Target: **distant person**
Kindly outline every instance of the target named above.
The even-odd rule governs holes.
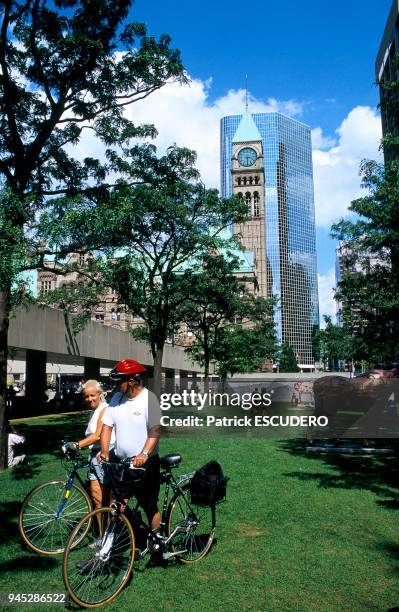
[[[17,387],[16,394],[15,392],[16,397],[25,397],[25,383],[23,382],[20,387]]]
[[[26,456],[25,454],[15,455],[14,448],[19,445],[25,443],[25,437],[18,434],[13,426],[9,427],[8,440],[8,467],[11,468],[21,463],[25,460]]]
[[[8,385],[6,389],[6,398],[5,409],[6,425],[8,426],[9,419],[13,418],[14,400],[16,394],[13,385]]]

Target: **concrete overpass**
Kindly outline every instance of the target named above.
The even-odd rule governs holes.
[[[9,347],[12,358],[26,360],[26,392],[32,400],[41,400],[46,382],[46,362],[56,362],[62,364],[83,365],[85,378],[99,376],[101,367],[111,368],[118,360],[128,357],[135,359],[147,366],[149,378],[151,378],[153,359],[147,344],[134,340],[131,334],[93,321],[88,321],[83,330],[75,334],[72,325],[73,317],[57,309],[32,305],[27,308],[22,306],[17,308],[14,317],[10,320],[9,337]],[[181,378],[185,378],[189,375],[194,376],[201,371],[200,365],[193,363],[183,349],[165,345],[163,369],[166,380],[174,384],[175,373],[179,373]]]

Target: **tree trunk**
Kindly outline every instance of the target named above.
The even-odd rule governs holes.
[[[162,371],[163,351],[163,347],[157,347],[155,351],[154,361],[153,365],[154,369],[153,374],[154,378],[153,383],[153,391],[159,399],[161,392]]]
[[[8,465],[8,443],[7,434],[8,416],[6,412],[7,373],[8,345],[8,334],[10,310],[10,306],[11,286],[9,285],[0,292],[0,470],[6,469]]]
[[[204,360],[204,393],[209,394],[209,375],[210,355],[210,349],[208,341],[208,334],[206,330],[204,330],[203,344]]]
[[[209,392],[209,360],[205,358],[204,363],[204,393],[208,394]]]

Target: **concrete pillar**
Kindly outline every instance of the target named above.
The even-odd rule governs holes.
[[[188,389],[188,372],[184,370],[180,370],[179,373],[179,382],[180,392]]]
[[[86,357],[84,360],[84,379],[87,380],[92,379],[99,380],[100,376],[100,360],[95,358],[90,358]]]
[[[143,380],[144,386],[146,386],[149,390],[153,391],[154,387],[154,368],[151,366],[145,366],[146,368],[146,372],[144,376],[143,375]]]
[[[190,386],[190,390],[193,389],[198,392],[198,391],[202,390],[200,388],[200,379],[201,378],[197,377],[197,372],[191,372]]]
[[[26,401],[30,411],[34,413],[37,412],[44,403],[45,399],[46,381],[46,365],[47,355],[45,351],[30,350],[26,350],[26,368],[25,391]]]
[[[176,370],[167,368],[166,370],[165,368],[165,392],[168,393],[174,393],[175,391],[175,371]]]

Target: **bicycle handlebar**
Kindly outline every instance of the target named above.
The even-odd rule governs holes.
[[[108,466],[106,467],[119,466],[126,466],[131,468],[129,469],[135,470],[146,471],[146,467],[139,467],[133,466],[132,461],[133,458],[128,458],[120,460],[121,461],[114,462],[103,460],[101,461],[101,465]]]

